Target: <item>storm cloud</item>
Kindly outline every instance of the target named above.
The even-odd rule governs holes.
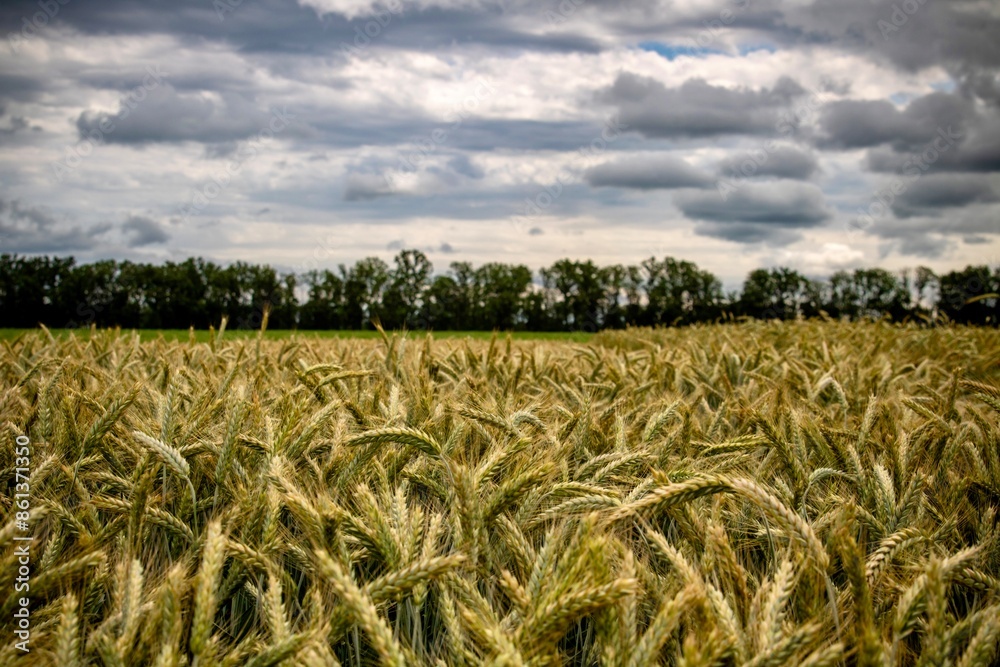
[[[106,223],[85,227],[63,219],[45,208],[27,205],[18,200],[8,201],[0,198],[0,243],[4,252],[27,253],[69,253],[92,250],[102,244],[101,237],[112,229],[112,225]]]
[[[934,139],[942,131],[964,134],[975,113],[969,102],[955,95],[942,93],[933,93],[910,102],[901,112],[890,101],[857,101],[849,100],[830,103],[821,110],[820,125],[824,133],[819,140],[820,145],[827,147],[844,148],[860,148],[888,144],[897,150],[911,150]]]
[[[695,227],[695,233],[740,242],[768,242],[784,245],[800,237],[799,230],[814,227],[831,218],[832,212],[825,203],[822,191],[814,185],[791,182],[749,184],[723,198],[715,191],[679,193],[673,200],[687,217],[707,223]]]
[[[717,86],[701,79],[689,79],[679,86],[671,88],[654,79],[626,72],[619,75],[613,85],[599,93],[598,100],[617,109],[624,124],[648,137],[706,137],[729,134],[764,135],[776,133],[782,121],[781,113],[807,92],[791,78],[781,77],[772,88],[757,90]]]
[[[646,190],[651,189],[700,188],[709,186],[713,181],[709,175],[696,169],[682,159],[668,155],[632,157],[605,163],[589,169],[585,174],[586,181],[591,185],[597,187],[604,186]]]
[[[809,151],[786,145],[777,145],[772,151],[765,148],[749,151],[745,154],[728,157],[719,164],[720,175],[724,177],[770,177],[799,180],[810,180],[820,169],[817,156]]]
[[[992,203],[998,201],[997,190],[992,182],[993,178],[982,175],[973,175],[944,173],[927,175],[916,184],[905,191],[893,202],[892,206],[897,218],[908,218],[923,215],[941,214],[944,209],[959,208],[978,203]]]
[[[122,225],[122,229],[128,238],[127,245],[131,248],[164,243],[170,239],[169,234],[161,224],[147,217],[132,215]]]

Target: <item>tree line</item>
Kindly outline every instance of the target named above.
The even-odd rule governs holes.
[[[630,326],[679,325],[744,317],[763,319],[813,317],[937,320],[996,326],[1000,318],[1000,267],[973,266],[939,275],[925,267],[897,273],[877,268],[838,272],[824,280],[815,280],[787,267],[752,270],[739,292],[726,292],[718,278],[689,261],[650,258],[637,265],[598,266],[592,261],[560,260],[534,274],[526,265],[491,262],[475,267],[469,262],[453,262],[445,273],[435,274],[430,260],[419,250],[402,250],[390,264],[373,256],[337,269],[281,274],[270,266],[238,262],[224,267],[198,257],[159,265],[110,260],[78,265],[72,257],[0,255],[0,327],[72,327],[85,326],[164,329],[217,327],[225,315],[229,328],[259,328],[266,310],[271,329],[364,329],[379,321],[386,329],[587,331]]]

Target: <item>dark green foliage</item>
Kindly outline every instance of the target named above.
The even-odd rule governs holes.
[[[815,280],[787,267],[751,271],[740,294],[725,294],[718,278],[689,261],[650,258],[637,265],[598,266],[592,261],[561,259],[539,271],[537,283],[528,266],[490,262],[475,268],[469,262],[453,262],[446,274],[435,275],[431,261],[419,250],[402,250],[391,267],[378,257],[364,258],[352,266],[281,275],[272,267],[238,262],[225,268],[200,258],[157,265],[110,260],[78,265],[73,258],[0,256],[0,327],[32,327],[71,328],[87,326],[153,329],[206,329],[226,319],[229,329],[260,329],[266,311],[270,329],[372,329],[376,320],[386,329],[565,331],[588,332],[632,326],[670,326],[726,320],[736,317],[785,320],[828,316],[837,319],[878,319],[955,322],[996,326],[1000,319],[1000,268],[978,266],[937,276],[925,266],[898,275],[880,268],[837,272],[827,280]],[[306,300],[295,292],[301,283]]]

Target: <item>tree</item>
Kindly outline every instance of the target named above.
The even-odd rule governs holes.
[[[909,301],[908,288],[903,282],[889,271],[877,268],[875,269],[859,269],[854,272],[853,279],[859,312],[859,316],[875,319],[880,319],[887,316],[895,320],[902,320],[907,310],[907,305]]]
[[[751,272],[744,283],[739,303],[739,313],[759,319],[793,319],[799,316],[814,316],[818,314],[820,301],[819,290],[813,282],[797,271],[787,268],[775,268],[771,269],[758,269]]]
[[[389,279],[389,267],[384,261],[376,257],[369,257],[359,261],[350,269],[340,266],[341,275],[344,282],[344,321],[346,326],[353,329],[368,329],[372,319],[381,317],[382,300],[385,287]]]
[[[347,268],[281,275],[271,266],[239,262],[223,267],[198,257],[159,265],[110,260],[77,265],[73,258],[0,254],[0,325],[11,327],[34,327],[40,322],[53,327],[98,325],[143,328],[206,328],[227,316],[231,328],[257,329],[268,310],[270,328],[365,328],[376,317],[388,328],[575,330],[595,330],[633,325],[677,325],[718,320],[728,307],[745,316],[786,319],[817,316],[824,311],[833,317],[933,321],[935,312],[958,322],[996,326],[1000,321],[1000,267],[972,266],[937,277],[927,266],[896,274],[879,268],[837,272],[825,281],[812,280],[790,268],[757,269],[748,275],[741,292],[724,295],[718,278],[689,261],[650,258],[638,265],[599,266],[592,261],[562,259],[541,270],[538,284],[528,266],[493,262],[476,267],[467,262],[453,262],[446,275],[433,276],[431,261],[419,250],[404,250],[395,257],[393,269],[377,257],[368,257]],[[301,279],[308,290],[304,304],[298,302],[295,291]]]
[[[716,319],[721,315],[723,299],[721,282],[709,272],[700,270],[694,263],[667,257],[661,262],[652,257],[641,263],[646,278],[644,286],[648,302],[643,323],[648,325],[661,324],[671,325]]]
[[[624,313],[625,325],[636,326],[641,323],[643,315],[643,300],[644,296],[642,270],[640,266],[630,265],[625,268],[622,280],[622,286],[625,302]]]
[[[832,275],[824,287],[824,310],[834,318],[847,318],[852,319],[857,317],[859,313],[858,297],[851,274],[845,271],[838,271]]]
[[[627,306],[623,305],[623,298],[628,305],[629,299],[628,268],[635,268],[616,264],[602,269],[601,281],[604,287],[604,295],[602,300],[604,305],[604,312],[602,318],[602,328],[622,329],[628,322]]]
[[[433,268],[431,263],[425,255],[418,250],[403,250],[394,258],[395,266],[389,277],[389,283],[384,295],[381,314],[383,327],[396,329],[404,328],[426,328],[426,324],[423,320],[422,311],[424,294],[430,283],[430,278]]]
[[[425,293],[422,306],[422,318],[428,329],[445,330],[468,329],[455,307],[462,299],[461,289],[455,278],[450,275],[442,275],[434,278]]]
[[[206,314],[205,309],[206,286],[201,267],[191,258],[182,263],[178,264],[169,261],[159,267],[150,267],[148,273],[152,276],[158,299],[157,315],[160,328],[185,329],[191,326],[205,326]]]
[[[66,319],[65,313],[56,307],[55,299],[62,282],[68,276],[75,264],[74,258],[25,257],[3,254],[0,263],[0,309],[4,325],[14,327],[33,327],[41,323],[60,327]]]
[[[299,326],[303,329],[326,330],[343,328],[344,324],[342,319],[343,313],[344,280],[330,270],[313,270],[308,272],[303,276],[304,282],[308,287],[308,300],[301,306],[299,314]]]
[[[243,289],[237,269],[233,266],[222,268],[208,261],[203,267],[206,286],[205,294],[206,308],[206,315],[209,325],[219,326],[224,315],[233,321],[241,314],[243,307]]]
[[[563,259],[556,262],[550,267],[541,269],[543,284],[547,289],[555,290],[557,298],[553,315],[558,326],[564,330],[595,331],[602,327],[604,318],[608,307],[607,274],[589,260],[585,262]]]
[[[950,272],[940,277],[940,294],[939,309],[952,320],[965,323],[982,325],[989,324],[996,326],[1000,320],[1000,266],[992,271],[987,265],[967,266],[964,270]]]
[[[238,261],[233,267],[240,294],[240,299],[235,313],[230,313],[230,324],[236,329],[257,329],[262,325],[265,308],[270,311],[269,326],[273,328],[293,328],[296,324],[295,317],[297,304],[294,293],[295,285],[295,277],[279,277],[276,271],[270,266],[251,265]]]
[[[476,300],[473,305],[474,322],[479,330],[512,330],[524,323],[523,304],[522,299],[532,281],[532,274],[529,268],[523,265],[510,265],[499,263],[487,263],[475,270]]]

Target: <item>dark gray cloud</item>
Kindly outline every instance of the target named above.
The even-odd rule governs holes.
[[[448,163],[448,167],[454,172],[472,179],[478,180],[483,178],[485,174],[482,168],[474,164],[468,155],[462,154],[451,158]]]
[[[708,137],[722,135],[776,135],[782,120],[782,113],[807,91],[789,77],[782,77],[770,90],[732,89],[715,85],[700,79],[690,79],[676,88],[668,88],[658,80],[626,72],[619,74],[613,85],[598,94],[598,100],[617,109],[622,123],[631,131],[636,131],[648,137]]]
[[[954,248],[956,239],[996,238],[1000,233],[997,221],[1000,214],[1000,206],[993,204],[971,204],[959,209],[951,209],[946,217],[922,216],[906,218],[885,217],[876,219],[867,231],[870,236],[881,240],[884,253],[892,252],[930,258],[941,257]]]
[[[0,198],[0,214],[9,221],[24,223],[33,228],[43,231],[53,228],[59,223],[53,214],[42,208],[25,206],[18,200],[8,201]]]
[[[7,122],[8,126],[4,127],[0,126],[0,136],[11,136],[19,133],[29,128],[29,123],[27,119],[22,116],[12,116]],[[0,112],[0,119],[5,115]]]
[[[723,222],[751,222],[793,227],[806,227],[815,225],[829,218],[830,213],[824,202],[822,191],[813,185],[790,182],[749,184],[723,198],[718,192],[684,192],[675,196],[675,202],[687,216],[696,219]]]
[[[1000,172],[1000,117],[978,117],[964,128],[953,128],[938,132],[926,143],[915,147],[910,150],[881,146],[869,150],[866,157],[866,166],[874,172],[894,172],[908,174],[945,171],[968,172]]]
[[[747,184],[723,198],[717,191],[694,191],[677,193],[673,201],[687,217],[705,223],[695,226],[695,233],[740,242],[767,242],[779,245],[792,242],[800,237],[799,230],[820,225],[831,217],[831,212],[825,203],[822,191],[813,185],[787,181]]]
[[[193,93],[180,94],[167,82],[145,90],[147,95],[130,97],[122,101],[115,112],[85,112],[78,117],[77,126],[81,138],[98,135],[107,143],[134,144],[194,141],[204,143],[223,143],[242,140],[268,127],[270,116],[267,110],[259,108],[249,100],[235,94],[222,93],[218,102],[206,96]]]
[[[894,253],[931,260],[943,257],[955,247],[955,242],[951,239],[940,235],[922,234],[917,234],[912,232],[904,233],[890,241],[884,242],[879,247],[880,255],[884,258]]]
[[[878,235],[884,237],[900,237],[933,234],[962,236],[967,234],[1000,236],[1000,228],[997,224],[1000,207],[995,204],[978,204],[951,211],[946,218],[930,217],[879,220],[873,228]]]
[[[465,153],[471,164],[475,164],[474,153],[502,150],[535,150],[576,151],[599,139],[604,128],[600,122],[573,120],[564,121],[520,119],[499,119],[470,116],[457,126],[441,119],[423,116],[411,108],[395,108],[387,105],[374,115],[358,115],[348,110],[317,106],[288,108],[297,116],[287,136],[300,141],[303,148],[355,148],[363,146],[399,146],[399,153],[390,166],[394,166],[402,159],[418,164],[435,155]],[[624,149],[637,146],[641,139],[622,137],[615,140],[615,149]],[[446,133],[445,138],[430,151],[419,144],[428,142],[435,131]]]
[[[952,93],[936,92],[914,99],[901,111],[888,101],[848,100],[828,104],[820,112],[820,133],[815,140],[818,145],[828,149],[847,149],[868,148],[864,164],[872,171],[884,173],[901,173],[910,177],[931,172],[987,172],[1000,171],[1000,110],[976,101],[959,91]]]
[[[902,112],[888,101],[860,101],[850,100],[833,102],[821,108],[819,124],[822,133],[817,140],[818,145],[829,148],[863,148],[887,144],[899,151],[912,150],[934,139],[940,131],[966,132],[970,123],[976,117],[972,103],[956,94],[933,93],[912,101]]]
[[[894,200],[892,207],[896,216],[902,218],[921,216],[941,215],[943,209],[956,208],[978,203],[990,203],[998,201],[998,195],[989,176],[980,175],[942,173],[926,175],[914,182]]]
[[[802,239],[802,234],[795,229],[773,225],[768,223],[743,222],[735,223],[725,223],[711,221],[697,224],[695,228],[695,233],[701,236],[721,239],[727,241],[744,244],[764,244],[774,246],[787,246]]]
[[[20,200],[8,200],[0,198],[0,246],[4,252],[39,253],[70,252],[93,249],[102,243],[100,237],[112,229],[112,225],[106,224],[96,225],[88,228],[68,223],[44,208],[21,204]]]
[[[771,177],[796,180],[808,180],[819,171],[819,164],[816,154],[788,145],[780,145],[771,150],[764,147],[738,153],[722,161],[719,165],[719,175],[725,177],[744,177],[748,178],[759,177]]]
[[[573,151],[589,146],[595,139],[599,139],[604,128],[598,123],[579,121],[515,120],[500,120],[477,118],[470,118],[448,135],[447,146],[465,151],[522,150],[546,150]],[[630,145],[627,141],[616,139],[615,147],[624,148]],[[427,134],[442,125],[438,122],[427,125]]]
[[[371,200],[381,197],[389,196],[394,194],[394,190],[383,175],[368,173],[349,173],[343,195],[345,201],[354,202]]]
[[[956,0],[941,2],[915,0],[904,4],[898,0],[817,0],[783,10],[779,19],[783,24],[800,32],[802,40],[839,45],[845,49],[865,52],[905,70],[916,71],[944,64],[958,74],[976,72],[1000,66],[1000,43],[994,38],[1000,31],[1000,10],[996,3],[976,0]]]
[[[36,101],[46,90],[46,81],[37,77],[15,74],[9,73],[0,73],[0,102],[5,103],[11,101],[23,102]]]
[[[467,9],[417,8],[410,5],[401,13],[389,13],[373,26],[374,17],[364,16],[349,19],[337,14],[318,15],[315,10],[292,0],[246,0],[239,2],[196,0],[154,1],[138,3],[127,0],[103,0],[99,4],[74,1],[62,6],[51,26],[67,26],[86,34],[109,35],[178,35],[191,42],[208,41],[224,44],[231,49],[250,54],[326,54],[344,57],[371,49],[432,49],[447,48],[456,44],[505,51],[566,51],[597,52],[602,46],[591,37],[579,32],[567,31],[541,35],[521,20],[527,15],[544,21],[541,8],[527,3],[495,2]],[[37,0],[18,0],[4,3],[0,11],[0,27],[4,35],[20,29],[23,18],[38,11]]]
[[[462,187],[451,188],[445,192],[436,191],[392,190],[382,173],[360,171],[348,173],[341,187],[297,187],[291,182],[287,188],[276,188],[263,193],[255,193],[254,201],[267,204],[277,210],[286,207],[295,207],[322,215],[334,210],[353,221],[375,224],[390,223],[397,224],[416,215],[430,219],[465,221],[495,221],[515,215],[524,210],[526,199],[535,197],[547,187],[536,183],[527,183],[509,187],[477,186],[467,183]],[[544,212],[554,215],[576,215],[593,205],[593,190],[585,185],[564,185],[562,195]]]
[[[598,187],[604,186],[646,190],[656,189],[701,188],[710,186],[713,181],[709,175],[695,168],[682,159],[671,155],[625,158],[607,162],[591,168],[585,172],[584,178],[591,186]]]
[[[162,225],[148,217],[132,215],[128,217],[121,227],[127,238],[127,247],[134,248],[167,242],[171,238]]]
[[[474,164],[466,154],[458,154],[448,159],[444,166],[431,165],[426,168],[426,172],[434,176],[441,185],[454,188],[468,185],[468,180],[481,181],[485,176],[484,170]]]

